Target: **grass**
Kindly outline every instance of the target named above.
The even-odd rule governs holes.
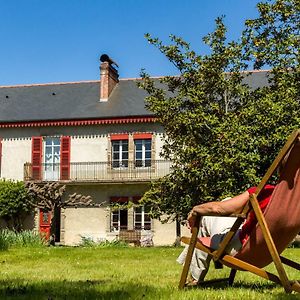
[[[36,247],[26,248],[10,248],[9,250],[0,252],[0,299],[138,299],[244,299],[299,299],[299,295],[294,294],[286,295],[281,287],[248,273],[238,272],[234,286],[229,288],[223,284],[206,288],[181,290],[177,289],[181,268],[175,261],[182,248],[171,248],[93,247]],[[212,266],[207,278],[227,276],[230,269],[216,270]],[[300,249],[287,249],[283,255],[300,260]],[[289,269],[288,273],[292,279],[296,279],[297,273]],[[269,269],[274,272],[273,266]]]

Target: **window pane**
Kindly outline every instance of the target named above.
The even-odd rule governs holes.
[[[119,148],[120,142],[121,141],[112,141],[113,148],[114,146],[118,146]]]
[[[113,153],[113,160],[119,160],[119,153]]]
[[[136,144],[136,148],[135,146],[136,151],[142,151],[142,144]]]
[[[113,161],[112,166],[113,168],[117,168],[121,166],[120,165],[119,161]]]
[[[135,221],[137,222],[141,222],[142,220],[142,215],[138,214],[135,216]]]
[[[151,219],[149,215],[147,214],[145,214],[144,217],[145,222],[149,222],[147,223],[151,222]]]
[[[54,138],[52,139],[54,146],[60,146],[60,138]]]
[[[119,150],[119,146],[118,145],[114,145],[116,146],[113,146],[113,152],[121,152]]]
[[[45,141],[45,145],[47,146],[51,146],[52,144],[52,139],[48,138],[46,138]]]
[[[136,155],[136,159],[142,159],[142,152],[137,152]]]
[[[151,150],[151,140],[145,140],[145,149],[147,150]]]
[[[138,214],[142,213],[142,206],[138,207],[135,208],[135,213]]]

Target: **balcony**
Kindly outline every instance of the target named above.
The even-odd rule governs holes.
[[[166,160],[152,160],[150,161],[126,161],[125,163],[121,164],[114,162],[82,162],[70,163],[66,171],[66,166],[62,166],[59,164],[42,164],[39,166],[34,166],[30,163],[24,163],[24,181],[58,181],[81,182],[101,182],[105,183],[118,182],[147,182],[158,179],[170,173],[171,166],[171,162]],[[61,173],[61,172],[63,172],[63,177]]]

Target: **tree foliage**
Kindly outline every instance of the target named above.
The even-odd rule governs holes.
[[[28,214],[31,211],[32,207],[28,201],[29,196],[23,182],[19,181],[5,180],[0,180],[0,215],[6,222],[8,227],[18,231],[22,230],[22,224],[24,219]]]
[[[143,197],[144,203],[151,203],[152,213],[156,218],[166,214],[170,218],[183,219],[193,205],[238,194],[251,185],[257,184],[290,132],[299,126],[300,117],[299,94],[299,1],[291,0],[279,1],[258,4],[259,17],[253,20],[247,20],[241,40],[236,42],[226,42],[226,29],[222,18],[216,18],[216,30],[204,37],[203,42],[210,47],[210,53],[205,55],[196,54],[182,38],[171,36],[171,45],[164,45],[159,39],[146,35],[149,42],[156,47],[176,66],[180,74],[176,77],[166,76],[158,81],[152,79],[143,70],[139,86],[149,93],[146,102],[147,109],[155,113],[166,132],[162,156],[167,159],[172,159],[173,169],[171,173],[153,184],[151,188]],[[258,69],[265,67],[270,68],[267,87],[252,88],[246,84],[244,79],[252,73],[243,71],[251,67]]]

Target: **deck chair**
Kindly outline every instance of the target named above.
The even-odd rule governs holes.
[[[181,239],[183,243],[189,244],[188,251],[180,279],[179,288],[185,287],[188,273],[194,249],[196,248],[206,252],[215,261],[231,268],[230,276],[227,278],[229,285],[233,284],[236,273],[239,270],[248,271],[266,279],[270,280],[283,286],[285,291],[289,293],[293,291],[300,292],[300,285],[298,281],[290,281],[287,276],[283,264],[287,265],[300,271],[300,264],[299,264],[280,255],[293,240],[300,231],[300,130],[296,130],[292,134],[268,170],[258,186],[255,194],[251,195],[249,201],[245,206],[240,214],[236,215],[237,219],[231,229],[226,235],[216,251],[210,247],[210,238],[198,238],[200,216],[196,214],[196,221],[194,226],[191,230],[192,234],[190,238],[184,237]],[[252,232],[240,251],[234,256],[228,255],[225,251],[227,246],[240,226],[244,221],[247,215],[253,209],[258,221],[256,227]],[[264,212],[262,214],[257,198],[283,159],[287,159],[276,187],[273,192],[269,203]],[[278,274],[273,274],[268,272],[263,268],[274,262]]]

